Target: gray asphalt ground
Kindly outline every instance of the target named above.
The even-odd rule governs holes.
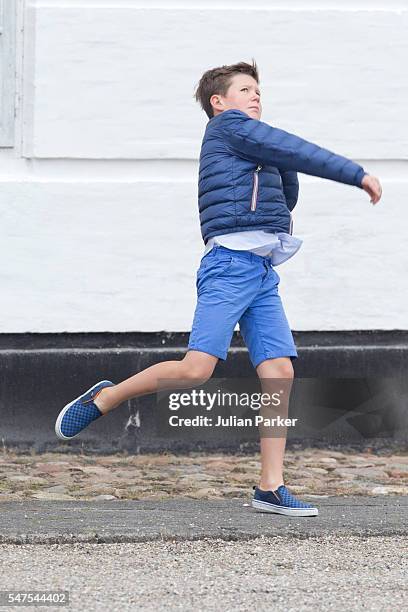
[[[180,610],[218,611],[255,610],[269,612],[312,611],[403,611],[408,609],[406,540],[405,536],[373,537],[328,535],[301,539],[291,536],[277,536],[246,541],[209,540],[173,542],[169,541],[122,544],[0,545],[1,589],[38,589],[69,590],[71,604],[66,607],[41,608],[46,610],[105,611],[110,612]],[[38,608],[7,607],[7,610],[33,610]]]
[[[5,502],[1,504],[0,547],[0,590],[64,590],[70,593],[70,605],[66,607],[50,606],[47,610],[68,609],[82,611],[174,610],[229,611],[255,609],[281,612],[319,610],[368,611],[408,610],[408,544],[407,497],[375,497],[315,498],[320,514],[316,517],[294,518],[257,512],[238,499],[208,501],[188,499],[157,501],[50,502],[44,501]],[[7,606],[7,610],[34,610],[39,608]]]
[[[283,535],[301,537],[331,535],[408,535],[408,496],[361,496],[314,498],[308,495],[308,502],[318,506],[319,516],[297,518],[255,511],[241,499],[211,500],[199,500],[184,498],[155,501],[118,500],[93,502],[89,501],[48,501],[32,500],[5,502],[1,503],[0,543],[61,543],[77,541],[106,543],[121,542],[138,542],[158,540],[190,540],[208,538],[247,540],[263,535],[268,536]]]

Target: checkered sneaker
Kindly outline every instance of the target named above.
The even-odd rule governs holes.
[[[55,428],[56,435],[62,439],[71,439],[77,435],[93,421],[102,416],[102,413],[93,401],[98,393],[104,388],[110,386],[115,386],[112,381],[104,380],[97,383],[80,396],[66,405],[60,412],[56,421]]]
[[[259,510],[292,516],[316,516],[319,510],[314,506],[299,500],[289,492],[285,485],[281,485],[274,491],[264,491],[254,486],[254,495],[252,501],[252,507]]]

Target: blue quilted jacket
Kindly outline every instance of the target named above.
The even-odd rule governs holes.
[[[205,243],[215,235],[251,230],[262,229],[269,232],[281,232],[292,233],[293,226],[291,212],[297,203],[299,188],[297,172],[308,174],[360,187],[365,171],[361,166],[348,159],[292,134],[250,117],[241,110],[231,109],[222,112],[208,121],[202,143],[200,158],[198,188],[198,203],[202,237]]]

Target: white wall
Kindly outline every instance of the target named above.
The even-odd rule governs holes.
[[[408,257],[406,244],[408,165],[408,125],[405,117],[408,97],[407,42],[408,11],[400,1],[257,2],[251,9],[246,2],[155,2],[100,0],[17,0],[17,78],[15,147],[0,150],[1,223],[0,264],[1,309],[0,332],[129,331],[189,331],[195,306],[195,275],[204,246],[201,238],[197,202],[198,155],[207,118],[192,96],[201,74],[210,67],[256,58],[260,71],[264,121],[297,134],[360,163],[383,181],[383,199],[373,208],[366,193],[353,187],[300,174],[300,199],[294,215],[294,233],[305,242],[296,257],[279,267],[281,292],[293,330],[407,329],[408,283],[406,276]]]

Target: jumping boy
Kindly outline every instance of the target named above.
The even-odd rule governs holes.
[[[205,247],[196,279],[197,303],[187,351],[183,359],[157,363],[117,384],[107,380],[100,381],[62,409],[55,424],[56,434],[64,440],[72,439],[93,421],[119,406],[124,401],[158,391],[161,378],[204,383],[210,378],[219,359],[226,360],[234,328],[238,322],[251,362],[261,380],[278,379],[292,381],[294,374],[292,362],[297,358],[297,351],[278,291],[279,277],[274,268],[295,254],[303,242],[292,235],[292,211],[297,202],[299,187],[297,172],[333,180],[364,189],[369,194],[373,205],[381,199],[382,190],[379,181],[354,162],[285,131],[260,121],[262,111],[258,69],[254,60],[252,65],[244,62],[207,70],[199,81],[195,97],[209,118],[201,146],[198,188],[198,201],[201,232]],[[252,507],[291,516],[309,516],[318,514],[318,508],[301,501],[288,491],[283,480],[283,465],[286,437],[260,436],[261,474],[252,499]]]

